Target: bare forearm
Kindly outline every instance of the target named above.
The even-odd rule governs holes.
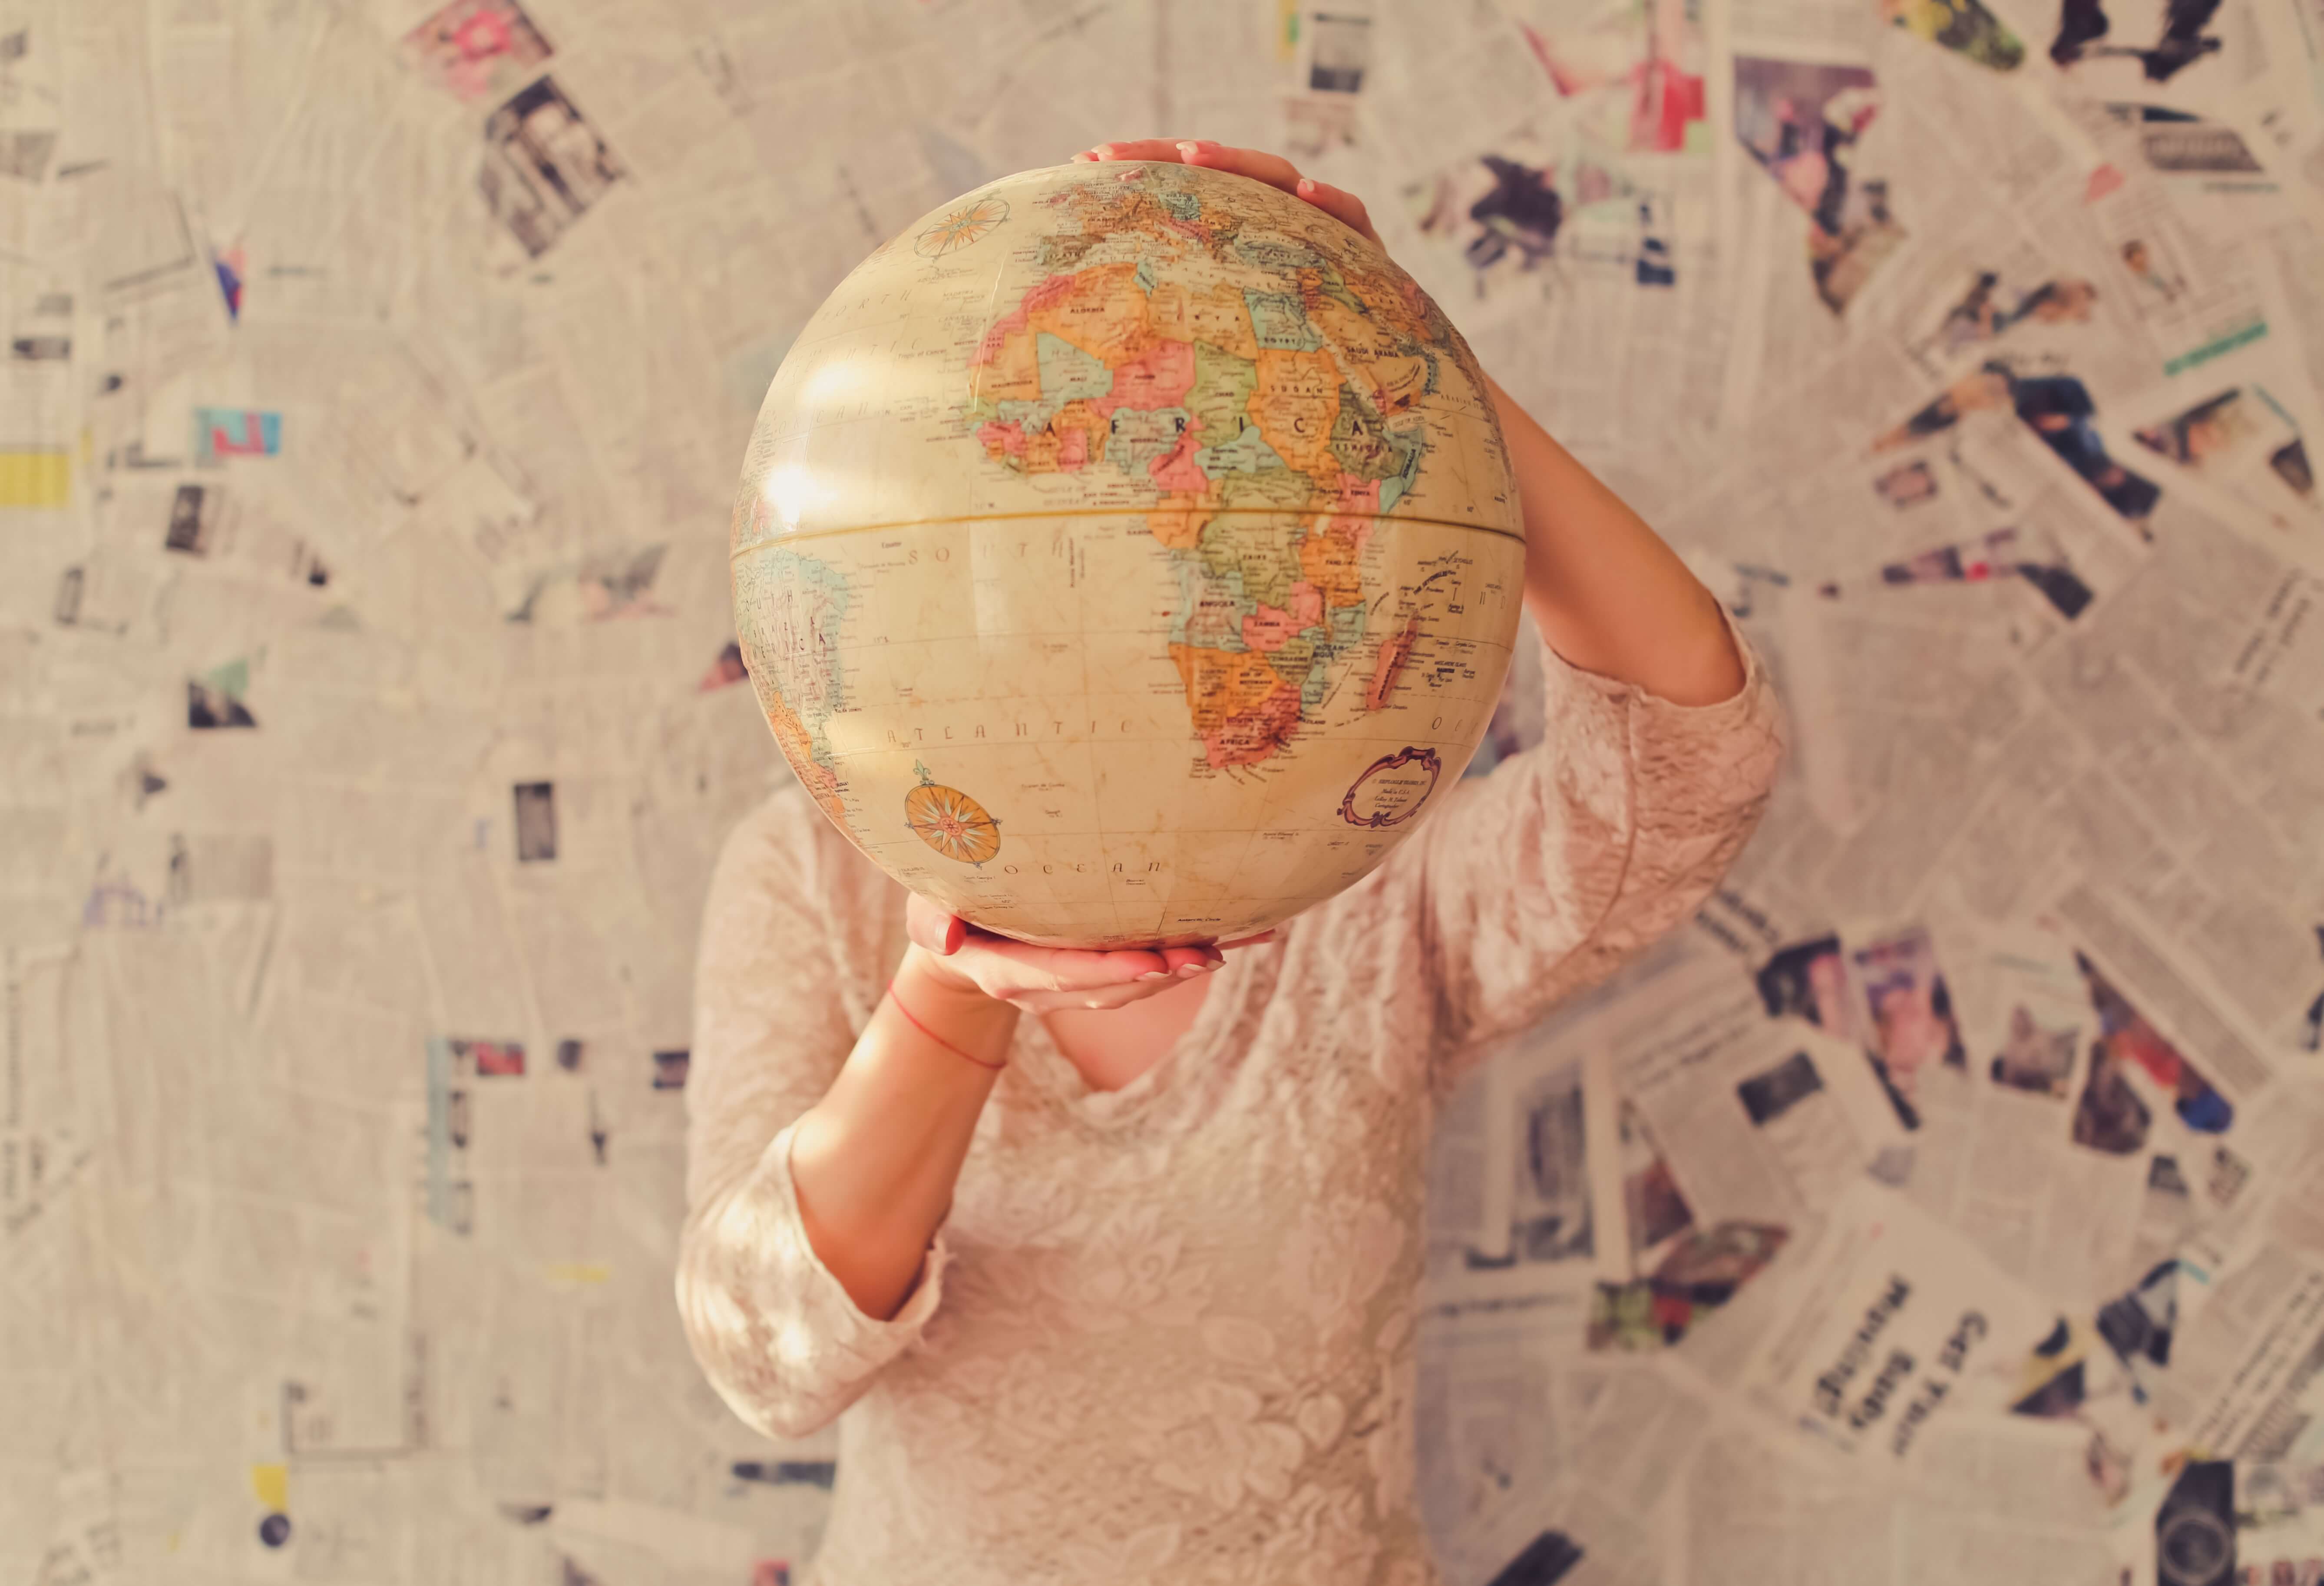
[[[1676,705],[1710,705],[1732,697],[1744,685],[1744,666],[1712,596],[1669,546],[1618,497],[1587,470],[1487,376],[1517,480],[1526,540],[1526,599],[1545,640],[1561,657],[1576,667],[1637,685]]]
[[[1003,1062],[1019,1014],[1011,1005],[955,989],[919,972],[916,947],[897,976],[897,994],[928,1029],[982,1061],[973,1062],[945,1047],[902,1015],[893,1000],[882,1000],[827,1093],[798,1120],[790,1163],[804,1229],[816,1255],[866,1315],[891,1320],[918,1284],[927,1247],[945,1216],[980,1115],[999,1074],[982,1064]]]

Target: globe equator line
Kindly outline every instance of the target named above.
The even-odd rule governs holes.
[[[1176,825],[1167,833],[1158,833],[1164,837],[1309,837],[1316,833],[1341,834],[1340,825]],[[1157,833],[1115,833],[1111,830],[1087,830],[1084,833],[1039,833],[1032,837],[1018,834],[1018,842],[1144,842],[1157,837]],[[877,842],[867,842],[863,849],[899,849],[911,854],[911,844],[899,837],[882,837]]]
[[[1026,740],[1026,747],[1100,742],[1141,746],[1178,747],[1184,741],[1173,735],[1157,733],[1092,740],[1086,736]],[[854,761],[904,752],[916,752],[920,746],[897,746],[835,751],[835,760]],[[1406,733],[1366,736],[1350,733],[1333,740],[1344,744],[1410,745],[1412,734]],[[973,747],[973,741],[954,741],[953,746],[964,749]],[[1010,742],[1013,740],[987,740],[988,746]]]
[[[1319,824],[1310,826],[1287,827],[1273,826],[1252,827],[1245,825],[1210,827],[1189,825],[1173,828],[1165,835],[1223,836],[1249,836],[1254,839],[1267,835],[1301,836],[1321,832],[1340,833],[1340,827]],[[1030,837],[1019,834],[1018,842],[1082,840],[1138,842],[1157,836],[1152,833],[1089,830],[1067,832],[1045,832]],[[862,844],[867,849],[895,847],[910,853],[910,846],[900,838],[885,838]]]
[[[763,538],[730,551],[730,564],[750,552],[813,539],[936,525],[1069,518],[1137,517],[1156,510],[1178,510],[1149,507],[1105,507],[1102,508],[963,514],[862,524],[794,532]],[[1524,540],[1523,531],[1416,515],[1335,511],[1325,509],[1219,508],[1202,514],[1208,517],[1252,516],[1286,518],[1339,517],[1360,518],[1381,524],[1441,528],[1485,533]]]

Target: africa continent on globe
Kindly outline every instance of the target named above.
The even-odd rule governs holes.
[[[1225,941],[1267,929],[1372,871],[1455,785],[1488,724],[1517,632],[1524,549],[1515,484],[1477,364],[1443,313],[1375,246],[1310,205],[1243,177],[1168,163],[1080,163],[1004,178],[925,217],[854,269],[802,330],[768,391],[747,455],[732,526],[733,594],[739,646],[778,744],[826,816],[890,875],[976,926],[1037,945],[1108,947]]]

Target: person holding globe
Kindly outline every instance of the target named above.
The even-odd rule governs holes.
[[[799,1439],[839,1420],[839,1475],[821,1548],[801,1586],[906,1586],[914,1581],[1433,1582],[1412,1480],[1415,1340],[1427,1145],[1434,1114],[1492,1049],[1686,919],[1723,874],[1760,818],[1783,752],[1779,710],[1764,673],[1719,603],[1652,529],[1488,380],[1521,495],[1525,600],[1545,643],[1547,740],[1461,785],[1370,874],[1270,930],[1242,941],[1103,952],[1035,946],[974,929],[876,869],[797,786],[787,786],[739,824],[718,857],[703,917],[677,1296],[687,1337],[718,1396],[761,1434]],[[1362,203],[1270,154],[1193,140],[1100,144],[1077,161],[1176,161],[1271,184],[1379,244]]]

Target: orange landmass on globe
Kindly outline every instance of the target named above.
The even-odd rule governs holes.
[[[811,733],[781,696],[768,684],[760,690],[768,722],[779,746],[812,798],[824,811],[846,830],[846,812],[840,798],[839,779],[833,770],[816,760]]]
[[[1148,513],[1148,530],[1159,543],[1173,550],[1192,550],[1198,546],[1202,533],[1218,509],[1219,500],[1215,486],[1198,493],[1192,492],[1172,492]]]
[[[1405,344],[1399,335],[1379,317],[1360,314],[1337,297],[1315,292],[1306,300],[1306,310],[1321,334],[1348,355],[1342,365],[1351,383],[1382,415],[1393,415],[1409,409],[1425,392],[1429,373],[1426,359],[1397,351]]]
[[[1292,469],[1315,476],[1320,489],[1336,489],[1339,466],[1331,450],[1333,422],[1338,414],[1341,373],[1332,353],[1262,349],[1256,355],[1257,387],[1246,408],[1267,443]]]
[[[1360,573],[1360,553],[1371,530],[1369,521],[1345,517],[1328,517],[1299,541],[1298,558],[1305,579],[1323,593],[1327,606],[1339,607],[1360,604],[1363,598]]]
[[[1351,258],[1339,263],[1342,281],[1388,330],[1423,345],[1457,339],[1457,333],[1415,281],[1366,268]]]
[[[1031,331],[1050,333],[1113,367],[1137,357],[1149,346],[1154,336],[1148,327],[1146,294],[1136,288],[1137,263],[1131,263],[1094,267],[1052,281],[1064,281],[1064,289],[1045,294],[1040,287],[1028,296],[1025,319]],[[1036,293],[1043,296],[1038,306],[1031,300]]]
[[[1181,675],[1198,730],[1208,731],[1231,716],[1254,707],[1283,682],[1265,653],[1231,650],[1174,643],[1169,650]]]
[[[988,341],[977,361],[979,368],[976,389],[979,395],[995,401],[1038,401],[1040,394],[1039,373],[1034,332],[1020,326]]]
[[[1240,290],[1225,282],[1197,290],[1179,281],[1166,281],[1157,285],[1148,299],[1148,324],[1157,336],[1187,343],[1201,341],[1235,356],[1255,359],[1259,351],[1249,315],[1248,303]]]
[[[1207,761],[1214,767],[1259,763],[1272,757],[1288,742],[1301,718],[1300,692],[1286,684],[1280,686],[1256,707],[1229,718],[1214,730],[1203,735]]]
[[[1300,717],[1300,694],[1277,673],[1267,654],[1174,643],[1169,648],[1184,683],[1196,732],[1204,743],[1208,761],[1213,767],[1253,763],[1269,757],[1286,742]]]

